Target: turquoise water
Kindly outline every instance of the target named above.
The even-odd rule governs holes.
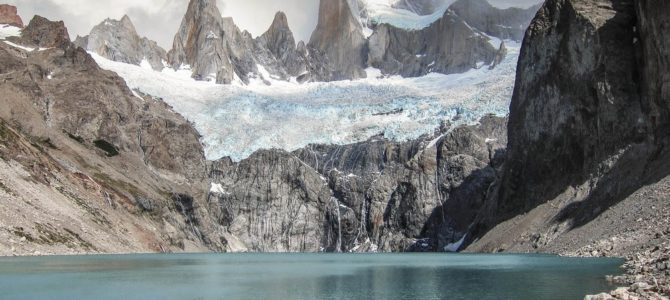
[[[453,254],[183,254],[179,255],[149,255],[0,258],[0,299],[256,299],[583,299],[584,295],[611,290],[604,278],[605,274],[618,274],[623,261],[618,259],[565,258],[539,255],[475,255]]]

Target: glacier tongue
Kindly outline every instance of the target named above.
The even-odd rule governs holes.
[[[193,123],[202,135],[208,159],[217,159],[227,156],[238,162],[259,149],[278,148],[291,151],[313,143],[334,144],[347,144],[362,141],[379,134],[401,141],[433,133],[443,120],[451,120],[455,125],[476,123],[485,114],[507,115],[514,84],[516,66],[520,45],[507,40],[509,54],[502,64],[493,70],[486,68],[477,69],[461,74],[444,75],[432,74],[417,78],[402,78],[398,76],[387,78],[370,78],[362,80],[299,84],[292,82],[270,80],[271,86],[257,79],[247,86],[239,84],[221,85],[193,80],[187,72],[165,69],[162,73],[132,65],[110,61],[95,54],[91,54],[101,67],[115,72],[125,79],[130,88],[161,98]]]

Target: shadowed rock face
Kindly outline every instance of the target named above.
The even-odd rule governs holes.
[[[330,74],[326,76],[331,78],[320,78],[316,81],[327,81],[332,80],[366,78],[364,70],[366,63],[367,42],[362,32],[362,27],[356,14],[355,16],[348,0],[320,0],[319,16],[316,30],[313,32],[308,46],[321,53],[326,59],[325,65]]]
[[[601,216],[611,213],[630,217],[629,207],[635,207],[641,196],[630,196],[645,186],[664,186],[658,181],[667,181],[670,162],[670,137],[669,66],[666,59],[670,54],[667,29],[670,16],[661,12],[670,8],[666,1],[582,0],[550,0],[545,3],[528,29],[520,55],[515,89],[510,109],[508,154],[501,180],[495,186],[472,232],[472,239],[480,238],[470,249],[474,251],[546,251],[558,252],[578,248],[601,239],[617,238],[617,234],[636,232],[641,228],[635,218],[614,222]],[[650,246],[654,238],[644,237],[635,251]],[[667,201],[656,208],[661,211],[668,209]],[[667,188],[657,192],[667,199]],[[641,219],[649,216],[637,214]]]
[[[25,28],[21,31],[21,35],[19,43],[45,48],[64,48],[70,45],[70,40],[68,32],[63,21],[51,21],[40,16],[35,16]]]
[[[496,57],[496,49],[489,42],[489,38],[480,34],[474,30],[460,18],[448,10],[443,17],[425,29],[414,31],[397,28],[387,24],[378,25],[374,33],[369,40],[369,56],[368,61],[370,65],[381,70],[386,74],[399,74],[406,77],[413,77],[420,76],[433,72],[448,74],[464,72],[477,67],[478,63],[482,62],[487,65],[491,65]]]
[[[17,7],[5,4],[0,4],[0,24],[6,24],[18,27],[23,27],[23,21],[17,13]]]
[[[632,42],[638,38],[634,30],[636,19],[633,4],[625,1],[607,1],[609,5],[597,5],[597,1],[548,1],[541,10],[529,29],[519,61],[518,75],[511,107],[509,130],[509,159],[506,169],[505,185],[501,197],[503,207],[527,209],[552,198],[568,185],[582,183],[592,176],[598,176],[599,165],[616,153],[631,144],[644,141],[651,128],[651,118],[641,102],[638,84],[639,67],[636,60],[637,45]],[[544,162],[528,165],[529,161]]]
[[[77,37],[75,44],[89,51],[91,51],[111,60],[131,64],[140,65],[143,60],[146,60],[154,70],[161,71],[164,67],[164,63],[167,59],[167,55],[165,51],[157,45],[157,43],[146,38],[140,38],[132,22],[128,16],[125,16],[119,21],[107,19],[98,25],[94,27],[89,35],[85,37]]]
[[[470,25],[484,32],[489,35],[504,39],[511,39],[520,42],[523,38],[526,30],[531,21],[542,4],[538,4],[527,9],[514,8],[500,9],[493,6],[486,0],[459,0],[450,6],[450,9]]]

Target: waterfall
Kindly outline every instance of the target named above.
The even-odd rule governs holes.
[[[330,198],[335,201],[335,208],[337,213],[338,233],[337,241],[336,246],[336,252],[338,253],[342,252],[341,249],[342,244],[341,243],[342,238],[341,233],[341,220],[339,200],[334,197]]]

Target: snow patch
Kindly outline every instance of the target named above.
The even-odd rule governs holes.
[[[143,101],[145,101],[143,97],[142,97],[133,89],[131,89],[132,94],[136,97]]]
[[[376,68],[370,67],[366,69],[365,70],[368,79],[378,78],[377,79],[383,78],[383,74],[381,70]]]
[[[17,27],[5,24],[0,24],[0,39],[5,39],[9,37],[19,37],[21,33],[21,29]]]
[[[153,68],[152,66],[146,58],[145,56],[140,63],[140,67],[145,68],[143,69],[148,69],[153,70]]]
[[[211,183],[210,193],[215,193],[223,195],[230,194],[226,192],[221,184],[213,183]]]
[[[458,241],[454,243],[449,244],[444,247],[444,251],[447,252],[458,252],[461,247],[463,244],[467,236],[467,234],[466,234]]]
[[[48,48],[36,48],[23,46],[13,43],[9,41],[4,41],[4,43],[15,48],[21,49],[28,52],[32,52],[36,50],[40,51],[44,51],[50,49]]]
[[[206,39],[216,39],[220,38],[212,31],[209,31],[206,36]]]

